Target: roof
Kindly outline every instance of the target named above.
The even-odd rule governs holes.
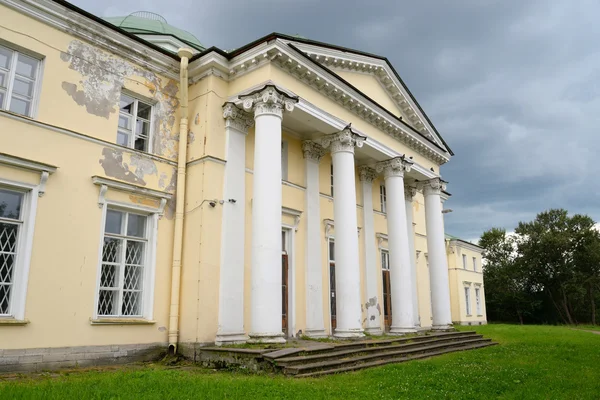
[[[463,243],[477,247],[481,249],[483,248],[477,244],[469,242],[458,237],[445,233],[445,238],[448,240],[454,241],[458,241]]]
[[[126,16],[108,17],[102,19],[132,34],[168,35],[173,36],[202,52],[205,48],[201,42],[191,33],[168,24],[166,20],[160,15],[148,12],[137,12]]]

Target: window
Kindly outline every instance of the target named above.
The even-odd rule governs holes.
[[[467,256],[464,254],[462,255],[463,269],[467,269]]]
[[[40,60],[39,60],[6,47],[0,45],[0,109],[8,110],[26,116],[32,116],[34,100],[36,94]]]
[[[471,315],[470,293],[470,287],[466,287],[464,288],[465,294],[465,299],[466,315]]]
[[[382,270],[388,270],[390,269],[389,264],[389,254],[388,250],[383,250],[382,248],[381,253],[381,266]]]
[[[475,287],[476,307],[477,316],[478,315],[482,315],[481,304],[480,292],[480,288]]]
[[[330,189],[331,195],[333,198],[334,194],[334,177],[333,164],[333,160],[331,165],[330,172]]]
[[[381,211],[382,213],[386,213],[386,191],[385,184],[381,184],[380,187],[380,199]]]
[[[17,267],[17,257],[23,257],[19,252],[19,241],[22,234],[23,226],[23,208],[24,194],[16,191],[0,189],[0,315],[5,316],[9,316],[13,314],[12,309],[14,293],[15,275]]]
[[[117,144],[143,151],[150,152],[150,134],[151,128],[152,106],[148,103],[137,99],[126,94],[121,94],[120,105],[119,124],[117,136]]]
[[[145,283],[146,278],[149,274],[149,233],[151,226],[151,218],[147,216],[110,208],[106,212],[100,271],[100,278],[97,302],[97,315],[118,317],[122,316],[135,317],[141,317],[143,313],[144,295],[147,290]]]
[[[473,266],[473,271],[477,271],[477,261],[476,257],[474,257],[472,258]]]
[[[282,141],[281,144],[281,162],[282,176],[282,180],[288,181],[288,142],[286,141]]]

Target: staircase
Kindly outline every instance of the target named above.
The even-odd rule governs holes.
[[[451,332],[404,338],[399,338],[384,340],[369,340],[343,344],[331,344],[323,343],[310,348],[290,348],[269,352],[261,354],[265,360],[271,363],[285,374],[297,377],[312,377],[362,369],[382,365],[426,358],[447,353],[481,348],[497,344],[473,331],[467,332]]]

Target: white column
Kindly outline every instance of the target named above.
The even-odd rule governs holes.
[[[284,108],[288,111],[293,110],[295,100],[289,97],[271,85],[245,96],[241,96],[245,110],[253,110],[255,119],[255,141],[253,179],[252,222],[252,239],[251,302],[251,330],[249,335],[252,342],[279,343],[285,342],[282,330],[282,278],[281,263],[282,239],[281,232],[282,192],[281,181],[282,177],[281,164],[281,127]]]
[[[226,144],[224,184],[223,199],[232,199],[236,202],[227,201],[223,204],[219,298],[219,323],[215,343],[218,345],[230,343],[244,343],[248,338],[245,333],[244,324],[244,285],[245,217],[245,144],[248,129],[254,122],[250,115],[239,109],[232,103],[226,103],[224,109]]]
[[[445,189],[445,182],[438,178],[434,178],[421,184],[425,199],[426,232],[427,236],[428,259],[429,263],[433,318],[433,329],[438,330],[443,330],[448,329],[452,326],[448,270],[445,245],[444,231],[440,192]]]
[[[412,163],[402,157],[398,157],[393,159],[381,162],[376,165],[377,170],[384,173],[386,192],[386,204],[390,269],[390,275],[392,306],[392,324],[390,334],[402,334],[415,332],[413,312],[413,295],[411,266],[406,213],[404,187],[404,173],[410,170]]]
[[[349,127],[340,132],[323,138],[322,143],[325,148],[330,146],[333,160],[335,241],[336,249],[336,301],[337,327],[334,333],[335,338],[364,337],[362,326],[361,297],[357,223],[354,151],[355,146],[361,147],[365,138],[352,132]]]
[[[365,273],[366,301],[365,305],[366,311],[366,332],[376,335],[382,334],[381,323],[381,311],[383,307],[378,298],[378,282],[379,282],[377,265],[377,250],[375,242],[375,235],[373,211],[373,197],[372,193],[373,181],[377,175],[375,170],[366,166],[361,166],[359,169],[359,175],[362,187],[363,219],[363,223],[364,257]]]
[[[311,141],[302,142],[302,148],[305,160],[306,180],[306,294],[306,335],[315,338],[327,337],[324,327],[322,273],[323,264],[321,247],[322,243],[320,211],[319,180],[319,163],[325,152],[321,145]]]
[[[415,186],[409,185],[405,187],[405,198],[406,214],[408,238],[411,267],[411,272],[413,295],[413,315],[415,327],[421,327],[418,303],[417,266],[416,261],[415,238],[413,222],[413,199],[416,194],[417,190]]]

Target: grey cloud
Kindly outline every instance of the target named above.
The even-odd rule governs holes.
[[[600,172],[596,157],[600,152],[600,46],[596,40],[600,35],[600,26],[597,22],[600,6],[595,0],[568,2],[557,0],[504,1],[498,0],[472,0],[404,2],[385,0],[375,2],[319,1],[281,1],[269,0],[216,2],[119,0],[74,0],[77,5],[98,15],[120,15],[139,10],[153,11],[165,16],[170,23],[193,33],[205,44],[228,49],[238,47],[273,31],[293,34],[387,56],[457,155],[442,170],[443,177],[451,182],[448,189],[455,195],[446,204],[455,211],[446,215],[447,232],[470,239],[477,237],[486,229],[496,225],[512,230],[518,221],[531,219],[538,212],[550,207],[562,207],[600,219],[600,195],[594,187]]]

